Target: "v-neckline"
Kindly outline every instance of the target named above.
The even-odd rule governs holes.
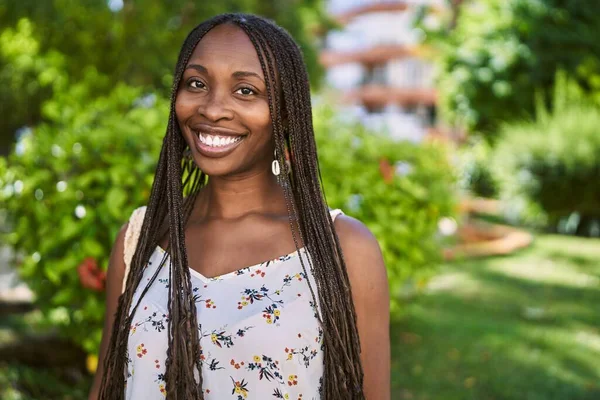
[[[307,254],[306,246],[303,246],[293,252],[279,256],[273,259],[267,260],[248,266],[243,267],[227,273],[213,277],[207,277],[188,266],[191,275],[199,279],[205,283],[215,282],[243,275],[247,272],[251,272],[265,265],[272,266],[289,260],[296,257],[301,253]],[[168,259],[170,259],[170,254],[160,246],[158,244],[155,251],[157,251]]]

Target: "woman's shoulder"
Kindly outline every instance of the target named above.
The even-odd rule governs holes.
[[[344,253],[348,251],[353,253],[356,251],[352,250],[357,245],[361,252],[375,253],[380,252],[379,245],[376,238],[369,228],[361,221],[345,214],[339,210],[331,210],[330,213],[334,221],[334,226]]]
[[[362,222],[355,218],[341,213],[334,221],[334,226],[339,239],[350,281],[354,292],[371,291],[374,287],[387,286],[387,273],[381,249],[376,238],[369,228]]]
[[[340,215],[334,222],[335,229],[339,239],[350,284],[354,303],[359,322],[359,334],[363,335],[367,330],[372,321],[385,321],[389,312],[389,286],[387,274],[382,252],[375,236],[365,224],[355,218],[345,215]]]

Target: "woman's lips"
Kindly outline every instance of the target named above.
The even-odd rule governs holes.
[[[195,147],[202,155],[214,158],[226,156],[230,153],[247,137],[243,135],[228,135],[198,132],[194,132]]]

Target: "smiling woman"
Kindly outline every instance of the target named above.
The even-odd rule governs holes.
[[[378,244],[364,224],[327,207],[320,184],[307,73],[300,50],[288,33],[272,22],[253,15],[229,14],[215,17],[197,26],[184,42],[176,68],[169,122],[147,207],[136,210],[116,239],[107,276],[107,307],[99,367],[89,399],[255,399],[389,399],[389,299],[386,271]]]
[[[258,55],[247,34],[236,25],[222,24],[210,30],[195,48],[184,71],[177,94],[176,111],[178,122],[196,165],[206,174],[211,177],[233,174],[244,171],[264,171],[264,160],[268,160],[274,151],[273,133],[266,84]],[[235,156],[230,156],[235,149]]]

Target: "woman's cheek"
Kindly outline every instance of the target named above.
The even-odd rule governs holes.
[[[194,103],[191,97],[184,92],[181,93],[176,96],[175,107],[176,114],[179,119],[185,119],[189,117],[194,111]]]
[[[247,108],[244,113],[244,119],[251,122],[255,129],[262,131],[266,130],[270,132],[272,130],[271,123],[271,118],[268,103],[262,102],[252,107]]]

